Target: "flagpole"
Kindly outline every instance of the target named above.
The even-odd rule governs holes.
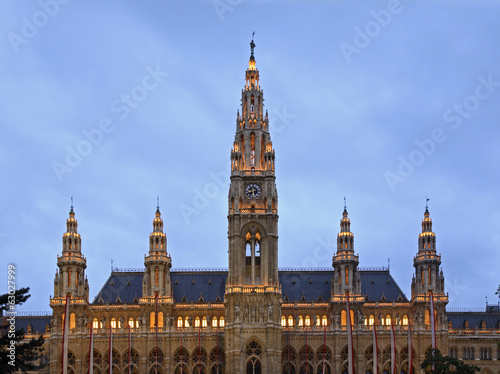
[[[288,334],[288,374],[291,374],[290,356],[290,331],[286,331],[288,332],[287,336]]]
[[[70,293],[68,293],[66,297],[65,311],[64,316],[63,334],[62,349],[62,374],[67,374],[67,367],[68,361],[67,363],[68,350],[69,328],[69,322],[70,318],[69,315]]]
[[[307,337],[307,325],[304,323],[306,335],[305,333],[305,349],[306,347],[305,356],[305,373],[308,374],[308,369],[307,371],[308,365],[308,354]]]
[[[90,329],[90,333],[89,352],[89,367],[88,374],[93,374],[93,324],[91,324]]]
[[[411,329],[411,325],[412,324],[408,323],[408,359],[409,365],[408,372],[409,374],[413,374],[413,351],[412,346]]]
[[[354,357],[352,335],[352,324],[350,310],[349,297],[349,293],[350,292],[346,291],[347,313],[347,324],[348,346],[348,366],[349,364],[348,373],[350,374],[354,374]]]
[[[129,356],[128,365],[129,363],[128,373],[131,374],[131,327],[129,322],[129,327],[128,331],[129,329],[128,346]]]
[[[183,352],[182,335],[182,327],[181,325],[180,331],[180,335],[181,351],[181,374],[184,374],[183,369]]]
[[[112,374],[112,350],[113,346],[112,345],[112,332],[113,328],[110,320],[110,331],[109,348],[109,359],[108,357],[109,365],[109,374]]]
[[[201,372],[201,326],[200,324],[199,331],[199,357],[198,368],[199,368],[198,372]],[[201,324],[201,321],[200,322]]]
[[[392,374],[396,374],[396,353],[395,338],[393,324],[391,319],[391,364],[391,370]]]
[[[376,326],[374,322],[373,327],[373,346],[372,344],[373,350],[372,364],[373,368],[373,374],[378,374],[378,344],[377,339]]]
[[[325,370],[325,357],[326,341],[326,326],[324,326],[324,336],[323,353],[323,357],[322,370],[322,374],[324,374]]]
[[[155,370],[157,374],[158,372],[158,294],[156,294],[155,301],[156,306],[155,319],[155,342],[156,346],[155,349],[156,359]]]

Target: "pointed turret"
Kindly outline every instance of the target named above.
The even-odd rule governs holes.
[[[418,253],[414,258],[415,276],[415,280],[412,284],[412,296],[419,294],[423,294],[428,295],[431,290],[435,295],[440,294],[444,295],[444,277],[440,271],[441,259],[441,255],[436,253],[436,236],[432,229],[432,221],[427,205],[422,222],[422,231],[419,235],[418,240]]]
[[[153,221],[153,231],[150,235],[149,240],[149,254],[145,256],[145,273],[143,279],[143,297],[147,297],[154,298],[156,295],[169,298],[172,294],[170,273],[171,263],[171,258],[167,252],[167,240],[166,235],[163,231],[163,223],[158,201],[157,207]]]
[[[347,291],[352,295],[356,295],[361,293],[361,285],[360,276],[358,268],[359,260],[359,256],[354,253],[354,236],[350,229],[350,222],[345,202],[344,204],[344,209],[342,218],[340,222],[340,231],[337,237],[337,252],[333,258],[332,265],[334,269],[333,294],[342,295]]]
[[[54,298],[59,297],[64,297],[70,292],[72,299],[81,298],[88,300],[88,282],[85,277],[86,261],[85,257],[81,254],[81,237],[77,230],[78,225],[75,216],[74,208],[72,202],[66,225],[68,230],[63,234],[62,255],[57,257],[57,265],[59,269],[55,276],[54,285]]]

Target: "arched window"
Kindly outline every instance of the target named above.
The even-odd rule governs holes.
[[[424,321],[425,325],[430,326],[430,314],[429,310],[425,310],[424,317]]]
[[[99,327],[99,322],[97,318],[94,318],[93,321],[92,325],[94,329],[98,329]]]
[[[346,326],[347,324],[347,314],[346,310],[342,310],[341,313],[341,324],[342,326]]]
[[[177,319],[177,326],[178,328],[182,328],[183,326],[183,320],[181,316],[180,315]]]
[[[212,327],[215,327],[213,328],[217,327],[217,323],[218,321],[217,317],[213,317],[212,320]]]
[[[161,311],[159,312],[158,313],[158,326],[159,328],[163,328],[163,312]]]
[[[370,315],[368,319],[368,323],[370,326],[374,325],[374,316],[372,315]]]
[[[189,317],[185,317],[184,323],[184,327],[190,327],[189,322]]]
[[[286,317],[283,315],[282,314],[281,321],[281,325],[282,327],[286,327]]]
[[[293,327],[294,323],[292,315],[289,315],[288,318],[288,325],[289,327]]]
[[[310,326],[311,324],[311,320],[309,315],[306,315],[305,318],[305,326]]]
[[[391,325],[391,316],[388,314],[387,313],[385,321],[386,325]]]
[[[200,327],[200,319],[197,315],[195,318],[195,322],[194,327]]]
[[[298,320],[298,326],[300,326],[300,327],[304,325],[304,323],[302,315],[299,315]]]
[[[152,311],[150,314],[150,327],[156,327],[156,317],[155,312]]]
[[[322,320],[322,326],[327,326],[328,324],[328,320],[326,315],[323,315]]]
[[[202,321],[202,327],[206,328],[208,326],[207,317],[205,316],[203,316]]]
[[[128,321],[128,326],[129,328],[133,328],[134,326],[134,321],[133,317],[130,317]]]
[[[402,324],[406,326],[407,324],[408,326],[408,315],[404,314],[402,320]]]
[[[219,320],[219,327],[224,327],[225,325],[225,321],[224,316],[221,316]]]
[[[111,322],[111,328],[116,329],[117,327],[117,322],[115,317],[112,317]]]
[[[318,315],[316,315],[316,320],[315,322],[316,326],[321,326],[321,317]]]
[[[74,329],[76,326],[76,317],[75,313],[71,313],[70,315],[70,319],[69,324],[70,329]]]

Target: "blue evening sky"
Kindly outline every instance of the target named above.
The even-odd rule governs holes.
[[[61,250],[72,195],[90,284],[91,301],[109,276],[111,260],[119,268],[142,268],[158,195],[174,268],[227,267],[227,218],[228,168],[252,32],[255,31],[256,57],[275,149],[279,206],[279,258],[281,267],[330,267],[345,195],[361,267],[387,266],[389,258],[391,273],[408,297],[426,196],[434,225],[451,307],[484,307],[486,295],[490,303],[498,302],[494,294],[500,282],[499,102],[500,98],[500,5],[495,1],[273,1],[235,0],[131,1],[7,0],[0,2],[0,248],[2,256],[0,275],[7,291],[7,264],[15,264],[18,286],[30,286],[32,297],[20,310],[49,310],[57,257]]]

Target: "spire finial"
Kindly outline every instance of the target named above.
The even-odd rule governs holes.
[[[254,49],[256,45],[255,44],[253,39],[254,39],[255,32],[253,32],[252,37],[251,43],[250,44],[251,50],[251,54],[250,59],[251,61],[255,61],[254,54]]]
[[[426,208],[425,213],[429,213],[428,210],[428,201],[431,199],[427,197],[426,198]]]
[[[159,202],[159,196],[157,196],[157,209],[156,213],[160,213]]]
[[[346,206],[346,196],[344,196],[344,213],[348,212],[347,211]]]
[[[73,200],[73,196],[71,196],[71,205],[70,214],[74,214]]]

